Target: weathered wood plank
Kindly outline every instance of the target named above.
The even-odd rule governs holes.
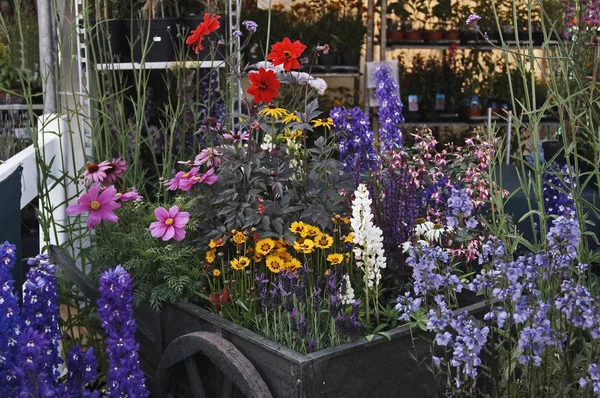
[[[168,384],[167,375],[168,369],[199,354],[206,356],[209,360],[223,372],[224,376],[230,379],[235,386],[246,396],[250,398],[271,398],[272,396],[267,386],[260,375],[252,364],[233,344],[212,332],[193,332],[179,337],[169,344],[165,351],[157,372],[156,381],[162,388],[163,394],[166,393],[165,388]],[[189,365],[189,361],[186,365],[189,377]],[[197,373],[192,375],[195,380]]]

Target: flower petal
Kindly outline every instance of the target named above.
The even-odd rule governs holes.
[[[167,241],[171,239],[174,236],[175,232],[175,228],[171,225],[172,226],[167,226],[164,233],[163,232],[162,239],[163,241]]]
[[[86,224],[88,229],[92,229],[94,228],[101,222],[102,218],[99,212],[97,211],[91,211]]]
[[[157,220],[164,222],[166,219],[170,217],[169,212],[163,207],[159,207],[154,210],[155,217],[156,215]]]
[[[166,229],[166,225],[159,221],[151,223],[149,230],[150,229],[152,237],[157,238],[161,238],[164,234]]]
[[[86,204],[76,204],[68,206],[66,212],[68,216],[74,216],[85,212],[90,210],[89,202],[86,206]]]

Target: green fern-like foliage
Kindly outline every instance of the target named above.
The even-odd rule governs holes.
[[[92,265],[92,276],[97,279],[102,271],[120,264],[132,275],[134,286],[135,305],[146,302],[157,311],[164,302],[174,303],[179,302],[200,302],[199,293],[202,289],[205,278],[201,260],[194,247],[181,242],[172,241],[166,242],[152,237],[149,230],[150,223],[156,221],[153,215],[153,208],[149,204],[126,202],[122,208],[118,209],[119,224],[102,223],[96,230],[95,243],[88,254]]]

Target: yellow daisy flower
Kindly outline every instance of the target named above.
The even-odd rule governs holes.
[[[295,122],[301,122],[300,118],[298,117],[296,113],[292,112],[293,113],[289,113],[282,119],[282,123],[287,124]]]
[[[222,272],[218,269],[215,269],[213,272],[213,276],[216,277],[220,277],[221,273]]]
[[[313,240],[308,239],[304,239],[302,242],[298,241],[295,242],[293,248],[297,251],[306,254],[308,254],[314,251],[315,244]]]
[[[265,107],[261,110],[258,113],[263,116],[266,116],[274,118],[275,120],[279,120],[281,118],[285,118],[289,113],[286,109],[282,108],[278,108],[274,105],[273,104],[269,104],[269,105]]]
[[[315,237],[321,234],[321,230],[318,227],[306,224],[306,226],[300,235],[304,238],[309,237]]]
[[[339,253],[332,253],[327,256],[327,261],[331,263],[333,265],[340,264],[344,259],[344,255]]]
[[[333,237],[327,234],[322,233],[318,235],[317,236],[314,241],[316,247],[322,249],[326,249],[332,246],[333,242]]]
[[[266,258],[266,265],[269,270],[274,273],[279,273],[282,268],[284,268],[285,264],[284,260],[279,257],[275,255],[271,255]]]
[[[290,260],[286,261],[285,266],[286,269],[290,269],[294,270],[298,269],[302,267],[302,263],[296,258],[291,258]]]
[[[255,251],[256,249],[257,254],[265,256],[271,252],[271,250],[273,250],[275,246],[275,241],[270,238],[266,238],[261,240],[256,243]]]
[[[234,259],[230,262],[231,267],[235,270],[241,270],[245,268],[250,264],[250,258],[243,256],[238,257],[240,258]]]
[[[332,118],[328,117],[328,118],[315,119],[311,121],[311,123],[313,127],[318,127],[322,126],[324,127],[328,130],[330,130],[333,125],[333,122]]]
[[[303,222],[299,221],[293,221],[289,229],[292,233],[297,234],[302,234],[302,233],[307,226],[308,225]]]
[[[289,261],[292,257],[292,255],[284,248],[280,248],[282,249],[277,249],[274,253],[285,261]]]
[[[242,232],[239,231],[235,233],[233,237],[233,241],[238,244],[242,244],[245,243],[246,239],[246,235]]]
[[[295,130],[293,131],[288,131],[282,135],[282,138],[291,140],[295,140],[303,137],[304,135],[302,130]]]
[[[214,249],[214,248],[223,246],[223,240],[224,239],[220,238],[216,240],[216,241],[212,239],[211,240],[209,243],[209,248]]]
[[[354,235],[351,233],[350,233],[344,237],[344,243],[353,243]]]
[[[206,261],[211,264],[214,262],[216,255],[216,249],[213,249],[206,252]]]

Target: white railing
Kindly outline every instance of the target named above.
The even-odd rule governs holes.
[[[61,178],[68,170],[68,161],[67,157],[70,153],[68,124],[64,116],[53,114],[47,114],[38,118],[37,126],[38,150],[32,145],[12,157],[0,165],[0,182],[9,177],[20,165],[22,169],[21,196],[21,210],[40,194],[38,190],[40,186],[48,186],[48,192],[43,192],[44,197],[51,203],[58,204],[52,207],[52,214],[45,214],[45,219],[49,220],[57,225],[65,225],[66,217],[66,190],[64,184],[54,184],[52,177]],[[50,166],[48,174],[48,181],[44,184],[40,184],[38,174],[38,160]],[[54,236],[50,237],[52,244],[59,244],[64,242],[66,233],[61,231]],[[43,236],[40,236],[40,245],[44,242]],[[44,231],[40,227],[40,235]]]

